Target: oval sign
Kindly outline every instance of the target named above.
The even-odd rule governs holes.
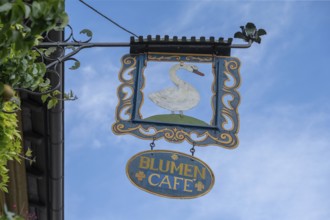
[[[127,162],[126,173],[132,183],[139,188],[150,193],[164,197],[173,198],[187,199],[199,197],[209,192],[212,188],[214,184],[214,174],[207,164],[195,157],[185,154],[179,152],[162,150],[151,150],[142,152],[135,155]]]

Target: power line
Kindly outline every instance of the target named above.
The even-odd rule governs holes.
[[[82,3],[97,13],[112,23],[123,30],[132,35],[138,38],[138,36],[132,32],[123,27],[116,22],[100,12],[96,9],[82,0],[78,0]]]

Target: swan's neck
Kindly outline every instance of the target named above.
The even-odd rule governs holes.
[[[176,73],[178,69],[182,68],[183,67],[179,64],[177,64],[172,67],[171,68],[169,72],[170,72],[170,78],[175,85],[179,86],[179,85],[184,83],[184,81],[179,78]]]

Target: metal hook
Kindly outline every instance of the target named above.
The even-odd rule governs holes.
[[[191,153],[194,158],[194,154],[196,150],[195,149],[195,144],[197,143],[193,142],[193,146],[190,150]]]
[[[155,146],[155,142],[153,142],[157,139],[154,137],[153,136],[153,140],[150,144],[151,149],[152,151]]]

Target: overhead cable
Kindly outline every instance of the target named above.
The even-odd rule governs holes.
[[[110,18],[103,14],[99,11],[93,7],[82,0],[78,0],[82,3],[100,15],[112,23],[126,32],[138,38],[138,36],[132,32],[128,30],[122,26],[120,25],[116,22]]]

